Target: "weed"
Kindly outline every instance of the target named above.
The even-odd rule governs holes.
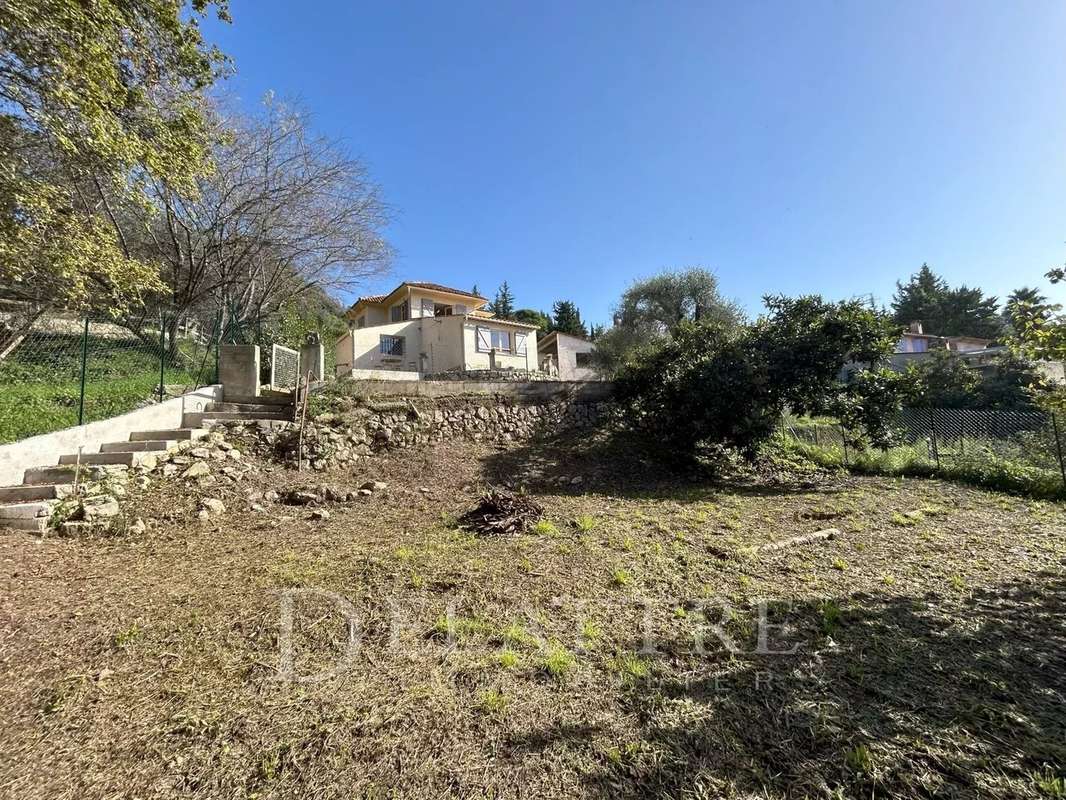
[[[840,558],[836,558],[831,562],[831,567],[839,571],[844,571],[848,568],[848,564],[844,559]]]
[[[440,521],[443,528],[453,530],[458,528],[458,517],[453,513],[445,511],[440,511]]]
[[[512,623],[502,630],[500,634],[500,638],[506,645],[513,646],[518,646],[530,648],[536,648],[539,644],[535,636],[531,634],[520,624],[516,623]]]
[[[683,619],[688,616],[687,611],[682,607],[678,606],[673,609],[673,614],[674,618],[679,619]]]
[[[1037,773],[1032,773],[1032,779],[1037,789],[1046,797],[1059,799],[1066,798],[1066,778],[1060,775],[1057,775],[1049,769],[1045,768],[1043,772]]]
[[[887,586],[891,586],[895,584],[896,580],[895,577],[889,574],[884,574],[881,579],[882,583]]]
[[[404,547],[401,546],[395,549],[393,553],[394,557],[403,562],[409,561],[413,557],[414,553],[410,548]]]
[[[542,667],[552,678],[561,679],[572,669],[576,662],[574,655],[557,642],[550,645],[547,653],[542,661]]]
[[[531,527],[531,532],[536,535],[551,537],[555,537],[559,536],[560,532],[556,525],[547,520],[539,520]]]
[[[509,648],[504,648],[497,653],[497,661],[500,666],[505,669],[512,669],[517,667],[520,662],[520,657],[515,651]]]
[[[524,557],[519,560],[518,565],[518,570],[523,573],[528,574],[533,573],[533,566],[531,561],[528,557]]]
[[[964,578],[958,575],[953,575],[949,577],[948,581],[952,588],[959,592],[962,592],[966,590],[966,583]]]
[[[425,578],[421,575],[417,573],[410,574],[409,583],[412,589],[422,589],[425,585]]]
[[[505,709],[509,701],[507,697],[499,690],[492,689],[482,692],[479,698],[479,706],[484,713],[491,714],[499,713]]]
[[[136,623],[117,632],[113,635],[113,643],[115,647],[121,648],[125,648],[132,644],[141,638],[142,632]]]
[[[873,759],[869,749],[866,745],[858,745],[845,753],[845,762],[848,768],[859,774],[868,776],[873,773]]]
[[[842,614],[842,610],[838,604],[832,600],[824,600],[818,604],[818,612],[820,616],[820,625],[823,632],[827,636],[832,634],[840,625]]]
[[[447,615],[440,615],[433,625],[433,633],[436,637],[460,641],[474,635],[489,635],[492,629],[488,622],[478,618],[464,617],[451,617]]]
[[[626,682],[631,682],[645,678],[650,674],[650,668],[647,662],[641,659],[634,654],[630,653],[626,653],[611,660],[611,668]]]
[[[627,570],[619,568],[613,571],[611,578],[611,585],[618,587],[623,587],[629,585],[633,579],[631,574]]]
[[[592,515],[578,515],[574,520],[574,525],[580,532],[589,532],[598,525],[596,520]]]

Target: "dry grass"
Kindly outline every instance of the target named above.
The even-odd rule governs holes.
[[[128,501],[151,525],[141,538],[39,539],[13,532],[0,538],[0,795],[7,797],[774,797],[1045,797],[1062,785],[1066,735],[1062,711],[1066,661],[1063,631],[1066,508],[932,481],[853,478],[822,483],[716,486],[662,475],[616,455],[546,446],[503,450],[456,444],[363,463],[355,472],[324,477],[340,487],[380,478],[391,487],[355,504],[332,506],[329,521],[311,521],[308,509],[273,505],[266,514],[249,511],[244,490],[296,486],[300,476],[267,468],[220,492],[230,511],[210,526],[196,521],[197,498],[179,485],[158,483]],[[524,483],[553,528],[506,538],[477,538],[453,525],[475,502],[482,483]],[[318,683],[279,681],[280,591],[322,589],[344,598],[306,592],[294,600],[294,669],[302,677],[329,667],[358,643],[347,669]],[[722,638],[749,652],[759,641],[758,600],[767,598],[772,648],[801,645],[794,656],[730,653]],[[757,546],[831,526],[843,536],[767,554]],[[582,485],[557,489],[559,475],[584,477]]]

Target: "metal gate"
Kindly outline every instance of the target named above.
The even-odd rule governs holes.
[[[298,351],[274,343],[271,354],[271,389],[296,389],[299,377],[299,368],[300,356]]]

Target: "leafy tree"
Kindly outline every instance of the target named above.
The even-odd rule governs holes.
[[[897,282],[897,289],[892,302],[893,318],[898,324],[904,325],[920,320],[926,333],[942,336],[966,336],[995,339],[1002,334],[1003,323],[998,313],[998,297],[985,297],[981,289],[962,286],[952,289],[945,280],[934,272],[924,263],[918,273],[912,275],[908,283]]]
[[[970,408],[980,406],[978,390],[981,382],[980,375],[956,355],[946,350],[936,350],[921,360],[908,365],[906,373],[911,382],[907,400],[909,405],[938,408]]]
[[[591,341],[598,341],[603,337],[607,330],[605,325],[597,323],[590,326],[589,337]]]
[[[551,330],[585,338],[587,334],[587,329],[581,319],[580,312],[576,305],[570,301],[563,300],[554,303],[551,324]]]
[[[512,319],[514,315],[514,296],[509,287],[508,283],[504,281],[499,288],[494,301],[490,304],[489,309],[496,317],[503,319]]]
[[[180,1],[100,0],[90,3],[67,0],[22,0],[0,4],[0,280],[6,295],[30,303],[83,307],[92,303],[112,309],[132,306],[162,288],[153,266],[133,259],[116,225],[110,197],[146,204],[145,187],[161,179],[189,193],[209,165],[209,145],[202,105],[203,93],[224,68],[225,58],[202,40],[197,21],[213,4],[221,18],[228,19],[226,1],[193,0],[189,14]]]
[[[531,309],[519,309],[514,312],[513,317],[515,321],[536,325],[540,334],[548,333],[551,329],[551,319],[549,315],[544,312]]]
[[[616,395],[631,423],[674,458],[692,458],[709,446],[733,447],[749,454],[771,435],[786,407],[797,413],[841,413],[862,422],[863,392],[875,393],[877,406],[883,409],[899,403],[893,391],[893,377],[878,372],[879,381],[858,378],[865,370],[859,369],[848,384],[838,379],[845,363],[875,364],[888,355],[895,345],[897,329],[882,315],[856,302],[827,303],[817,296],[796,298],[766,297],[767,314],[751,327],[730,325],[719,319],[685,320],[673,327],[672,333],[638,358],[628,360],[616,379]],[[865,431],[875,441],[880,441],[887,431],[874,420]]]
[[[472,288],[471,293],[472,295],[480,297],[480,293],[478,285],[475,283]]]
[[[1056,312],[1061,311],[1061,305],[1049,303],[1047,297],[1041,293],[1039,289],[1031,287],[1023,287],[1012,292],[1009,296],[1005,304],[1003,315],[1006,324],[1010,326],[1012,332],[1023,330],[1035,324],[1045,322]]]
[[[613,326],[598,337],[594,361],[599,371],[606,376],[614,375],[627,362],[638,358],[649,346],[653,346],[669,334],[672,329],[684,321],[716,323],[725,331],[738,329],[744,323],[744,315],[738,304],[723,297],[719,289],[717,278],[710,271],[700,268],[691,268],[680,271],[667,271],[653,277],[634,282],[624,293],[616,310]]]

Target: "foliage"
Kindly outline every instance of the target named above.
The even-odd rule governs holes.
[[[985,297],[981,289],[962,286],[952,289],[944,279],[933,272],[927,264],[923,264],[918,273],[914,274],[906,284],[899,282],[892,304],[894,322],[905,326],[914,321],[920,321],[923,325],[925,333],[940,336],[969,336],[996,340],[1003,332],[1003,322],[997,311],[998,297]]]
[[[551,330],[551,319],[549,315],[541,311],[526,308],[516,310],[512,316],[515,321],[538,326],[538,334],[545,334]]]
[[[489,304],[488,309],[497,317],[503,319],[513,319],[515,311],[514,306],[515,298],[506,280],[504,281],[499,288],[496,294],[494,301]]]
[[[946,350],[938,350],[930,353],[928,357],[907,366],[906,373],[910,380],[910,390],[908,394],[908,404],[912,405],[939,408],[973,408],[981,380],[979,374],[956,355]]]
[[[744,314],[738,304],[723,297],[714,274],[702,268],[691,268],[678,271],[665,271],[656,276],[634,282],[624,293],[616,310],[614,326],[596,336],[597,347],[594,356],[594,363],[604,376],[614,376],[627,362],[640,360],[646,348],[653,347],[681,323],[686,321],[712,324],[725,332],[737,329],[744,323]]]
[[[581,318],[580,311],[573,302],[565,300],[554,302],[551,326],[551,330],[584,338],[587,336],[587,329]]]
[[[955,353],[938,349],[922,360],[909,364],[905,373],[905,404],[918,407],[988,409],[1026,411],[1036,409],[1037,400],[1045,389],[1045,379],[1029,359],[1017,353],[1005,352],[994,357],[989,364],[976,369]]]
[[[617,377],[616,396],[630,421],[673,457],[690,458],[710,447],[735,448],[749,455],[771,435],[786,407],[800,414],[819,414],[831,409],[847,411],[858,423],[878,415],[863,411],[896,403],[890,376],[884,375],[841,382],[838,377],[845,363],[874,364],[890,352],[895,342],[896,330],[883,316],[857,302],[828,303],[816,296],[796,298],[766,297],[767,315],[748,328],[731,327],[720,321],[682,322],[665,341],[638,361],[629,361]],[[877,442],[884,436],[884,427],[871,423],[865,433]],[[868,405],[863,392],[871,393]]]
[[[1049,303],[1047,297],[1040,293],[1039,289],[1031,287],[1023,287],[1012,292],[1005,303],[1003,314],[1004,320],[1013,332],[1021,331],[1029,328],[1035,324],[1040,324],[1048,321],[1053,314],[1061,310],[1061,305]]]
[[[193,1],[190,15],[176,2],[99,0],[93,3],[45,0],[0,3],[0,275],[7,295],[32,302],[84,307],[93,302],[112,308],[140,302],[146,294],[161,290],[154,268],[131,258],[121,231],[116,230],[110,198],[120,197],[132,204],[145,205],[144,187],[162,179],[190,193],[209,163],[208,134],[202,110],[202,92],[215,80],[225,62],[220,53],[203,42],[197,20],[214,4],[220,17],[227,20],[226,2]]]

